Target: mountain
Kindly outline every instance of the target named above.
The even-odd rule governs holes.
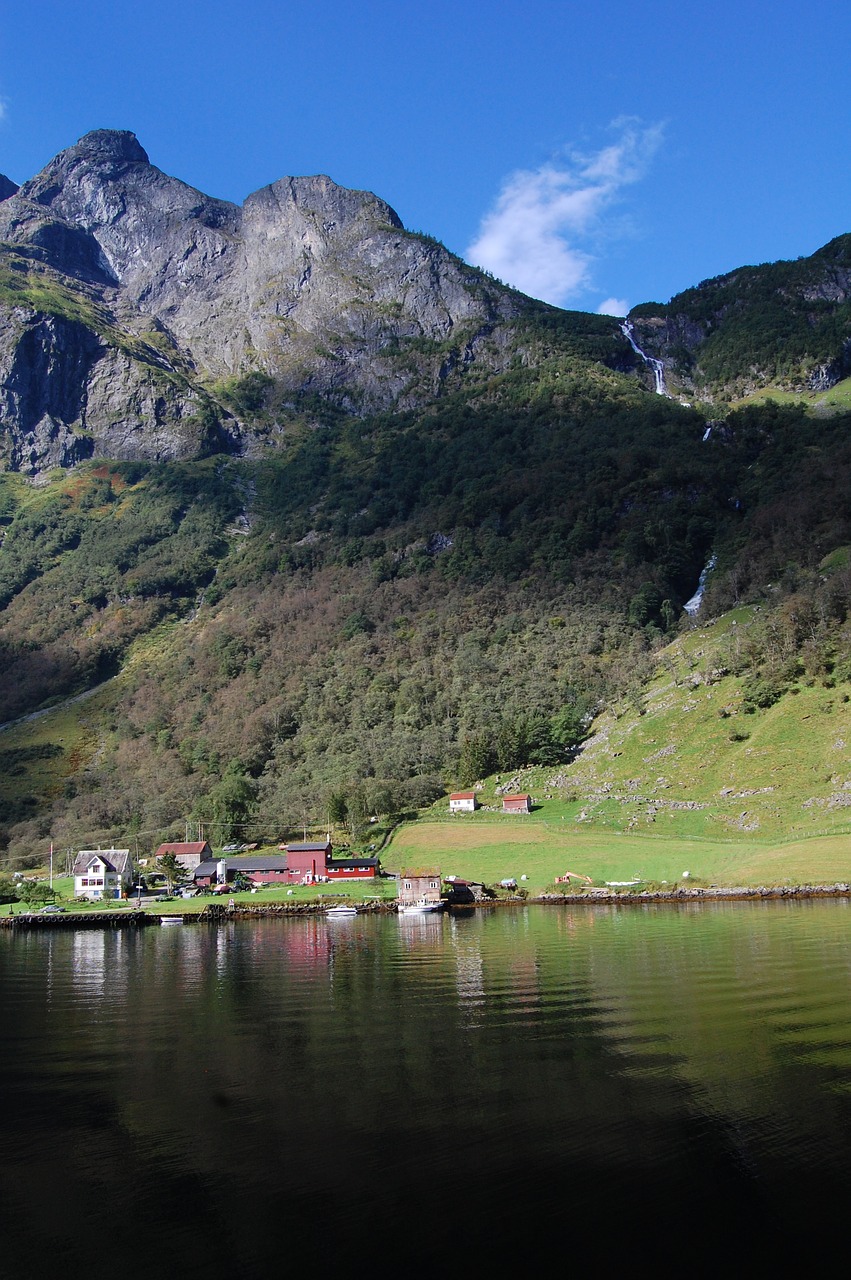
[[[645,352],[663,361],[671,385],[689,396],[711,402],[736,400],[768,388],[799,393],[826,392],[851,374],[851,235],[841,235],[809,257],[740,269],[706,281],[672,298],[668,305],[646,304],[629,313],[640,345]]]
[[[530,356],[529,323],[547,309],[486,277],[425,236],[409,234],[389,205],[369,193],[345,190],[324,176],[281,179],[248,197],[242,206],[211,198],[154,168],[133,133],[97,130],[52,160],[36,178],[0,191],[0,372],[3,390],[0,406],[7,465],[30,473],[96,456],[119,458],[185,458],[215,451],[241,452],[286,430],[288,415],[307,397],[318,398],[354,414],[416,407],[459,385],[467,373],[494,373]],[[629,359],[623,341],[610,321],[585,316],[579,326],[613,364]],[[245,417],[262,406],[270,410],[262,432]]]
[[[142,849],[202,821],[212,836],[278,837],[346,814],[353,839],[369,838],[364,816],[429,805],[446,788],[527,764],[553,770],[566,791],[592,794],[597,780],[577,769],[585,736],[619,705],[655,717],[651,688],[665,644],[711,617],[749,604],[757,622],[734,632],[731,696],[753,723],[812,688],[838,691],[812,703],[849,698],[851,420],[839,399],[827,411],[817,378],[840,379],[846,345],[844,239],[797,263],[743,269],[630,317],[640,350],[663,361],[670,396],[655,394],[652,373],[613,318],[563,311],[525,298],[404,227],[388,204],[320,177],[282,179],[237,205],[212,199],[154,168],[133,134],[90,133],[0,203],[0,850],[23,860],[40,844],[138,837]],[[784,384],[784,398],[730,407],[731,398]],[[785,384],[770,352],[800,353]],[[720,752],[749,750],[711,734],[717,777]],[[685,607],[703,580],[701,611]]]

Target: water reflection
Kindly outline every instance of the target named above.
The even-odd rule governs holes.
[[[737,904],[701,909],[537,908],[458,916],[360,917],[340,925],[315,917],[163,930],[0,934],[0,1086],[9,1114],[0,1134],[0,1212],[8,1267],[21,1270],[29,1256],[26,1205],[50,1203],[40,1236],[59,1266],[108,1269],[82,1247],[78,1226],[99,1196],[116,1196],[154,1229],[120,1259],[128,1277],[168,1265],[191,1276],[266,1276],[286,1265],[315,1265],[319,1240],[325,1265],[345,1265],[354,1241],[369,1239],[373,1265],[396,1265],[405,1252],[409,1205],[427,1205],[441,1222],[452,1222],[463,1207],[464,1243],[482,1264],[553,1265],[598,1233],[610,1264],[628,1265],[640,1231],[646,1258],[693,1247],[692,1222],[725,1221],[728,1235],[757,1220],[779,1239],[792,1215],[841,1213],[851,1185],[851,1014],[847,904]],[[453,1270],[436,1235],[416,1263]],[[525,1227],[506,1229],[505,1205]],[[666,1228],[646,1240],[648,1221]]]

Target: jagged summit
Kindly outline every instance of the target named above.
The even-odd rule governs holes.
[[[7,176],[0,174],[0,202],[15,194],[19,190],[18,185],[11,181]]]
[[[227,421],[232,409],[216,400],[217,383],[261,374],[281,403],[308,391],[354,413],[418,406],[471,367],[502,368],[511,360],[509,326],[530,302],[463,263],[434,241],[406,232],[397,213],[377,195],[343,188],[326,175],[282,178],[248,196],[242,206],[213,198],[154,167],[132,131],[95,130],[61,153],[18,189],[10,185],[0,207],[0,269],[8,274],[0,312],[0,416],[7,464],[35,471],[97,452],[117,456],[184,456],[205,447],[212,422],[216,447],[245,438],[245,425]]]
[[[104,162],[150,163],[148,155],[133,132],[128,130],[97,129],[89,132],[79,139],[77,143],[59,153],[51,162],[50,167],[72,164],[82,159],[93,159]]]

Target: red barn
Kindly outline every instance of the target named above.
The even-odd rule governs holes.
[[[326,864],[331,859],[332,851],[331,841],[327,840],[319,842],[307,842],[287,844],[286,849],[288,867],[291,877],[307,883],[318,880],[326,875]]]
[[[308,883],[317,880],[331,880],[372,878],[376,875],[379,861],[377,857],[355,855],[345,858],[333,859],[331,841],[314,843],[308,842],[287,845],[287,853],[288,863],[291,874]]]
[[[531,796],[527,794],[516,794],[503,796],[502,811],[505,813],[527,813],[531,812]]]

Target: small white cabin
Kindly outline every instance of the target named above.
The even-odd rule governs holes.
[[[449,805],[450,813],[463,812],[474,812],[478,807],[478,801],[474,791],[465,791],[461,792],[452,793],[449,798]]]

